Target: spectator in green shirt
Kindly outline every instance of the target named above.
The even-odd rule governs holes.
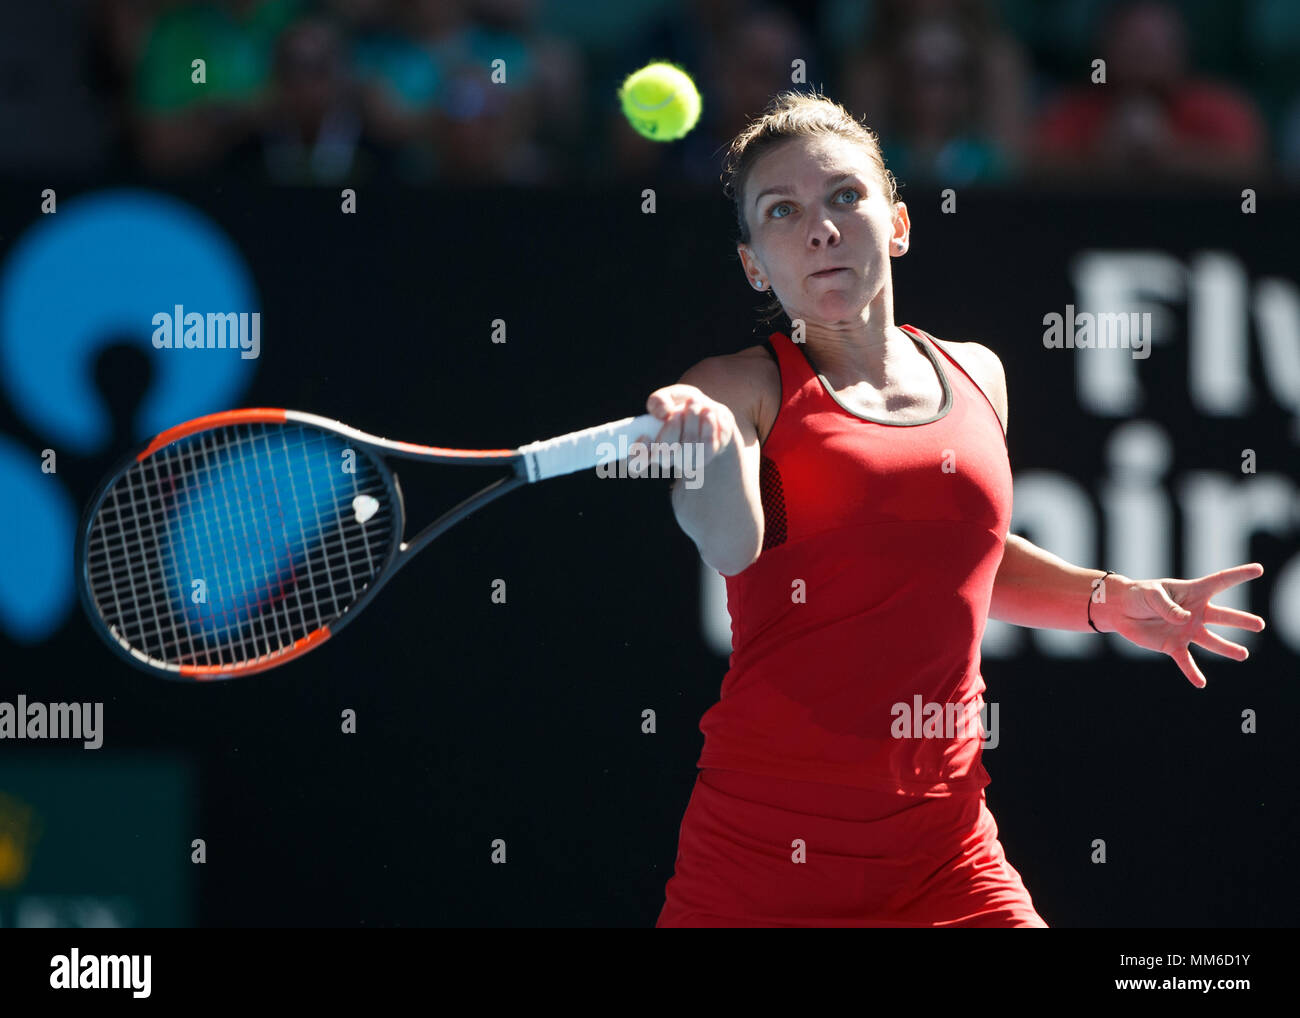
[[[148,170],[165,173],[201,169],[213,164],[256,129],[263,114],[270,81],[275,40],[302,9],[302,0],[205,0],[199,3],[176,7],[160,15],[148,35],[134,76],[133,103],[139,159]]]

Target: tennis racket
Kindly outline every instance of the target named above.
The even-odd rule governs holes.
[[[99,488],[83,516],[77,550],[77,573],[83,607],[97,632],[129,662],[162,677],[181,680],[225,679],[278,667],[321,645],[370,603],[383,584],[433,540],[478,509],[518,487],[613,461],[641,436],[655,436],[663,423],[648,413],[512,449],[471,450],[430,447],[380,438],[319,416],[284,409],[252,408],[207,415],[166,430],[118,466]],[[386,456],[437,463],[511,468],[509,472],[455,506],[407,541],[402,493]]]

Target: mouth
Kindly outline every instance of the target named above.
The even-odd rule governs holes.
[[[810,278],[826,278],[838,273],[851,271],[845,267],[834,267],[826,269],[810,274]]]

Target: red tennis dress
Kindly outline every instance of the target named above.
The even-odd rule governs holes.
[[[700,721],[705,740],[697,780],[681,824],[678,853],[657,926],[1044,926],[1016,870],[1007,862],[985,800],[980,645],[1012,511],[1012,479],[1002,425],[983,391],[928,333],[903,325],[938,372],[945,398],[934,418],[901,424],[864,417],[841,404],[802,347],[777,331],[766,343],[780,365],[781,409],[762,447],[760,481],[765,527],[760,557],[726,582],[733,649],[719,700]]]

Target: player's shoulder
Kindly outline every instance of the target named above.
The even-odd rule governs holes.
[[[924,334],[932,340],[946,353],[955,360],[971,375],[981,381],[987,376],[991,381],[1004,374],[1000,359],[990,348],[980,343],[972,341],[958,341],[943,339],[928,332]]]
[[[776,364],[763,345],[759,344],[730,353],[710,356],[702,359],[687,369],[680,380],[687,384],[698,384],[696,380],[710,383],[727,389],[748,388],[761,383],[772,371],[776,371]]]
[[[1008,417],[1008,400],[1004,366],[995,352],[983,344],[972,341],[963,342],[944,340],[931,336],[966,372],[982,389],[996,410],[1005,431]]]
[[[928,332],[925,334],[947,351],[955,353],[967,353],[971,356],[988,357],[995,357],[992,350],[983,344],[972,341],[958,341],[940,338]]]
[[[726,404],[738,418],[741,414],[757,428],[774,404],[779,404],[781,388],[779,369],[764,345],[758,344],[731,353],[709,356],[699,361],[684,372],[679,381],[694,386],[714,399]]]

